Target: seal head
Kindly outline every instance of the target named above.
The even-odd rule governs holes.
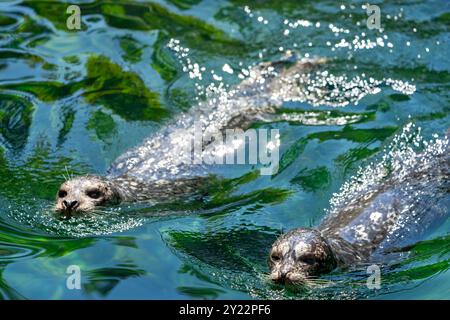
[[[55,210],[62,213],[69,215],[92,210],[98,206],[103,206],[109,204],[115,204],[120,202],[121,198],[118,188],[110,181],[98,176],[87,175],[89,176],[81,176],[67,181],[62,184],[56,196],[56,201]]]
[[[333,254],[330,246],[322,236],[319,231],[313,229],[299,228],[282,235],[272,246],[269,257],[270,278],[275,282],[279,283],[298,284],[307,283],[309,279],[313,278],[321,274],[332,271],[337,266],[337,262]]]

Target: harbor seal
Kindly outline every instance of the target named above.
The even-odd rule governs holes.
[[[303,83],[313,69],[324,63],[325,59],[298,59],[292,54],[279,61],[262,63],[251,68],[248,77],[224,95],[212,95],[206,103],[200,103],[176,118],[173,122],[146,140],[140,145],[124,153],[112,164],[105,176],[91,175],[76,177],[64,182],[57,192],[55,210],[67,215],[89,211],[101,206],[113,205],[122,202],[174,200],[185,195],[202,194],[208,187],[208,178],[202,165],[182,163],[178,161],[186,150],[186,144],[191,146],[188,135],[192,136],[196,121],[207,124],[205,131],[210,135],[232,128],[247,129],[254,121],[264,121],[264,115],[274,115],[274,111],[283,103],[282,91],[293,90],[297,96],[302,93],[295,89]],[[203,153],[209,152],[207,143],[201,146]]]
[[[198,178],[173,180],[163,180],[144,182],[129,176],[125,175],[118,177],[105,177],[93,175],[87,175],[76,177],[64,182],[59,189],[56,199],[56,211],[69,215],[79,212],[85,212],[93,210],[97,207],[114,205],[124,202],[132,202],[143,201],[151,199],[155,201],[164,201],[176,199],[188,194],[192,195],[201,193],[207,185],[205,179],[200,177]]]
[[[336,269],[343,269],[376,263],[382,264],[401,257],[404,248],[421,240],[449,217],[450,199],[450,150],[447,137],[444,148],[435,156],[415,155],[410,157],[416,162],[408,170],[398,169],[401,173],[395,174],[379,183],[364,188],[329,212],[317,228],[298,228],[281,235],[272,245],[268,259],[271,280],[280,284],[307,286],[320,276]],[[405,167],[409,165],[405,159],[397,159],[398,163],[406,162]],[[353,181],[354,184],[363,184],[363,181]],[[435,147],[429,143],[429,148]]]

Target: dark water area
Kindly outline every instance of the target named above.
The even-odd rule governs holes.
[[[380,3],[382,31],[367,29],[367,11],[361,8],[365,1],[224,1],[202,0],[132,1],[78,1],[82,18],[81,30],[67,30],[67,2],[39,1],[0,1],[0,299],[317,299],[450,299],[450,221],[446,221],[420,242],[409,247],[406,258],[382,268],[382,288],[374,291],[366,288],[367,270],[338,271],[323,277],[325,285],[303,292],[293,292],[271,284],[268,278],[267,255],[272,243],[281,232],[300,226],[317,226],[342,185],[370,163],[389,155],[391,142],[412,122],[424,141],[440,138],[450,126],[450,36],[450,3],[446,1],[392,1]],[[207,202],[190,199],[183,202],[156,204],[124,204],[70,220],[59,219],[52,210],[59,185],[69,177],[89,173],[103,175],[117,157],[149,136],[170,125],[170,121],[199,103],[198,87],[220,82],[232,85],[240,82],[238,71],[254,64],[281,59],[289,50],[304,58],[323,57],[328,59],[320,74],[325,86],[340,87],[339,93],[311,101],[286,101],[282,110],[296,114],[297,119],[254,124],[259,128],[280,129],[280,168],[275,176],[258,175],[258,166],[226,166],[216,171],[223,177],[211,190]],[[175,38],[204,73],[202,79],[189,74],[189,63],[168,45]],[[81,290],[70,290],[66,288],[67,267],[78,265],[82,271]],[[402,152],[403,162],[408,162],[410,154]],[[225,65],[236,71],[230,75]]]

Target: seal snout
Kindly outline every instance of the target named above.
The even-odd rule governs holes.
[[[270,277],[272,281],[278,284],[291,284],[303,282],[305,278],[297,275],[293,272],[290,271],[292,270],[280,270],[280,271],[273,273],[271,273]]]
[[[75,200],[63,200],[63,203],[64,209],[69,211],[76,210],[76,209],[79,205],[79,201]]]

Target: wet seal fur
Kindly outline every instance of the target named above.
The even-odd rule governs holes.
[[[57,195],[55,209],[60,212],[70,215],[79,212],[85,212],[93,210],[97,207],[104,206],[116,205],[122,202],[135,202],[148,200],[161,201],[165,201],[172,200],[187,194],[192,195],[199,193],[204,192],[205,186],[202,182],[203,178],[181,179],[176,181],[162,180],[147,183],[126,175],[108,179],[109,178],[93,175],[86,175],[71,179],[63,183],[60,188]]]
[[[117,204],[121,202],[131,202],[151,200],[158,201],[174,201],[178,198],[188,195],[205,194],[208,190],[209,177],[195,176],[195,167],[178,168],[168,167],[172,160],[165,155],[175,151],[178,145],[170,139],[171,128],[178,125],[184,129],[192,127],[194,118],[199,115],[207,115],[219,131],[232,128],[247,129],[254,121],[263,121],[264,115],[273,115],[277,107],[281,106],[282,102],[276,95],[277,90],[288,87],[282,77],[295,77],[296,81],[291,84],[292,88],[300,85],[303,76],[320,65],[326,63],[325,59],[313,59],[299,60],[292,54],[279,61],[263,63],[252,68],[252,74],[265,80],[264,85],[258,83],[251,78],[245,80],[237,86],[233,108],[219,111],[199,108],[193,108],[191,113],[183,114],[175,123],[160,134],[161,139],[149,138],[139,146],[124,153],[112,164],[106,176],[87,175],[70,179],[62,184],[56,196],[55,210],[69,216],[79,213],[93,210],[97,207]],[[160,166],[155,165],[155,158],[160,160]],[[171,156],[179,157],[179,153]],[[208,147],[204,144],[203,149]]]
[[[271,280],[280,284],[307,286],[314,284],[319,276],[330,272],[337,268],[344,269],[375,263],[383,264],[401,257],[410,245],[420,240],[449,217],[450,199],[450,148],[447,143],[446,151],[399,181],[395,178],[390,178],[341,207],[327,216],[317,228],[298,228],[281,235],[272,246],[268,259]],[[450,129],[446,136],[450,137]]]

